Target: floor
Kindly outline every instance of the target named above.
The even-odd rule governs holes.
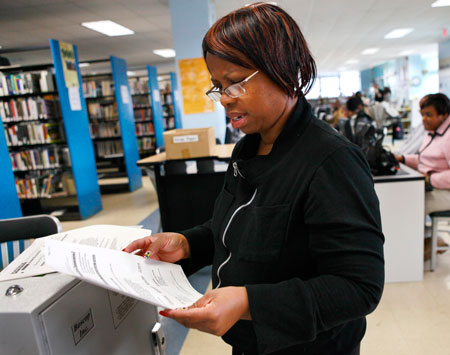
[[[378,307],[368,318],[368,325],[367,332],[361,347],[361,354],[366,355],[407,355],[450,355],[450,252],[438,256],[438,266],[435,272],[425,272],[423,282],[386,284],[381,302]],[[63,222],[63,229],[67,230],[93,224],[104,224],[135,225],[158,207],[156,194],[148,178],[143,177],[144,186],[136,192],[102,196],[103,210],[96,215],[85,221],[73,222]],[[231,353],[231,348],[217,337],[196,331],[190,330],[180,353],[182,355],[218,355]],[[446,241],[450,243],[450,232],[440,234]],[[450,226],[442,225],[445,230],[450,231]]]

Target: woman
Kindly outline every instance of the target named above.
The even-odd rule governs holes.
[[[383,245],[378,202],[367,163],[358,148],[341,136],[326,123],[312,116],[311,107],[304,98],[315,77],[316,67],[303,36],[294,20],[279,7],[265,3],[256,3],[235,11],[217,21],[203,38],[203,52],[214,87],[206,93],[213,99],[221,102],[234,127],[242,130],[247,135],[236,144],[222,190],[215,203],[212,219],[203,225],[177,233],[162,233],[135,241],[126,248],[127,253],[141,248],[141,255],[148,251],[152,258],[172,262],[180,261],[188,274],[211,263],[213,288],[187,310],[166,310],[160,314],[174,319],[188,327],[219,335],[233,347],[233,354],[359,354],[359,345],[365,331],[365,315],[374,310],[382,294],[384,276]]]
[[[439,93],[428,95],[421,100],[420,108],[422,116],[422,120],[424,128],[428,133],[424,138],[418,154],[400,155],[395,156],[398,161],[404,163],[424,175],[427,189],[425,196],[425,214],[450,209],[450,119],[449,115],[450,111],[450,101],[446,95]]]

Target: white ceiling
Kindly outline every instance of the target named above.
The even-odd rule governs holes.
[[[10,59],[11,63],[24,65],[50,62],[50,50],[46,49],[11,53],[10,50],[18,50],[48,47],[48,39],[53,38],[77,44],[80,61],[108,58],[111,54],[126,59],[129,69],[139,69],[148,64],[157,65],[161,71],[174,70],[174,59],[165,59],[151,53],[155,49],[173,47],[169,6],[166,0],[0,0],[0,54]],[[450,39],[443,37],[442,30],[450,27],[450,7],[431,8],[432,0],[278,0],[278,4],[294,17],[302,29],[322,73],[365,68],[399,56],[402,52],[423,53],[436,47],[429,45]],[[80,26],[80,22],[110,19],[135,31],[135,36],[108,37]],[[248,0],[215,0],[217,18],[251,1]],[[401,39],[385,40],[384,36],[393,29],[411,27],[415,29],[412,33]],[[370,47],[381,47],[378,53],[368,56],[361,55],[361,51]],[[357,64],[345,64],[349,60],[356,60]]]

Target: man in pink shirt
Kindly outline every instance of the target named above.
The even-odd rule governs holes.
[[[422,121],[425,129],[428,133],[424,138],[418,154],[404,155],[395,155],[396,159],[401,162],[425,175],[425,179],[427,190],[425,197],[425,214],[438,211],[450,210],[450,106],[450,102],[447,96],[439,93],[435,94],[427,95],[421,103],[420,107],[422,116]]]

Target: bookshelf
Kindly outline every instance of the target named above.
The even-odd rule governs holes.
[[[68,88],[63,67],[63,60],[59,41],[49,40],[54,64],[19,67],[3,67],[0,71],[0,113],[4,133],[0,142],[0,148],[4,142],[8,149],[0,149],[0,158],[2,166],[7,166],[13,175],[15,198],[11,195],[11,183],[6,184],[6,177],[2,178],[10,195],[6,204],[14,206],[15,200],[19,200],[23,216],[44,213],[52,213],[62,220],[72,220],[88,218],[102,209],[96,172],[89,169],[94,159],[87,121],[87,115],[80,87]],[[76,47],[72,46],[73,75],[80,80]],[[76,108],[69,98],[69,91],[78,96]],[[2,191],[2,199],[6,191]]]
[[[95,149],[95,157],[101,192],[105,193],[125,191],[134,191],[142,186],[142,173],[135,163],[139,158],[138,147],[135,128],[132,98],[126,72],[126,62],[122,59],[111,56],[109,60],[111,67],[111,73],[88,75],[83,76],[83,90],[86,97],[89,120],[90,133]]]
[[[129,80],[131,95],[133,103],[133,109],[137,140],[138,146],[138,150],[140,158],[155,154],[156,146],[156,142],[155,131],[153,121],[153,108],[150,93],[148,79],[147,75],[130,77]]]

